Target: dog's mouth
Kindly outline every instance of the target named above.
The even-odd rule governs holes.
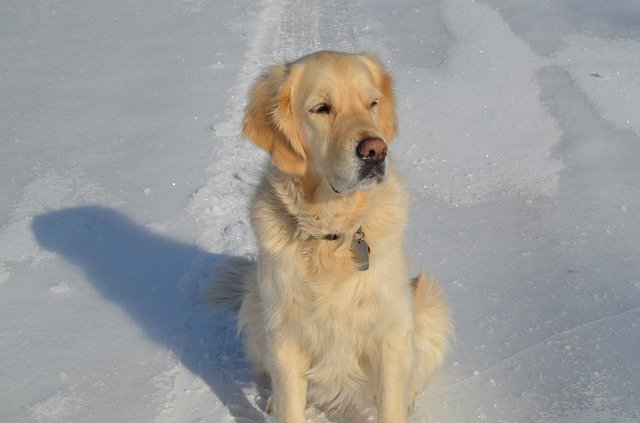
[[[378,183],[382,182],[384,180],[385,172],[385,162],[363,161],[363,165],[360,167],[359,174],[359,178],[358,183],[367,180],[373,180]]]
[[[375,185],[383,182],[385,177],[385,162],[363,162],[357,173],[357,175],[351,183],[346,184],[343,186],[334,183],[328,179],[327,180],[335,194],[341,194],[355,189],[359,189],[365,191],[370,189]]]

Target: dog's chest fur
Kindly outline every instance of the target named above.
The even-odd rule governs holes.
[[[255,200],[254,210],[261,210],[259,215],[252,220],[261,248],[261,260],[268,260],[270,274],[257,277],[263,309],[269,311],[271,336],[285,335],[297,339],[312,363],[308,375],[312,394],[319,403],[347,404],[357,400],[371,380],[375,380],[380,341],[391,325],[404,325],[411,320],[411,298],[407,275],[397,270],[407,268],[402,245],[406,202],[402,186],[394,175],[363,198],[346,199],[343,203],[309,206],[286,180],[266,180]],[[352,237],[361,225],[371,250],[369,270],[359,271],[351,250]],[[324,239],[329,232],[341,235],[335,240]],[[382,209],[387,210],[386,215],[376,213]]]
[[[285,331],[299,341],[310,360],[310,368],[307,374],[310,388],[309,394],[317,403],[324,404],[332,408],[357,402],[365,403],[371,400],[375,394],[375,386],[371,382],[377,380],[381,341],[392,326],[398,324],[391,316],[400,320],[410,321],[411,301],[407,283],[401,285],[401,280],[408,281],[407,275],[395,275],[389,278],[379,278],[380,273],[398,269],[390,264],[395,261],[404,260],[401,251],[389,250],[373,254],[371,266],[367,271],[356,271],[347,242],[343,242],[331,255],[342,263],[342,267],[330,272],[320,266],[321,272],[298,278],[298,285],[293,287],[280,310],[284,310],[277,325],[279,331]],[[398,303],[393,304],[386,302],[391,298],[404,298],[404,307],[398,307]],[[376,237],[371,241],[380,248],[385,246],[375,243]],[[390,295],[385,295],[385,291],[397,291]]]

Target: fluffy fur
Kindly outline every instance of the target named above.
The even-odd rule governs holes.
[[[423,390],[435,370],[442,364],[451,330],[449,313],[438,285],[423,273],[411,281],[403,245],[408,200],[401,179],[391,170],[387,159],[374,168],[357,151],[362,140],[377,138],[391,145],[397,130],[393,89],[390,78],[376,58],[366,54],[318,52],[287,64],[271,67],[254,84],[244,118],[244,135],[271,155],[271,163],[251,203],[251,219],[259,247],[256,259],[236,258],[216,270],[211,296],[216,305],[237,310],[240,329],[244,335],[246,353],[258,371],[269,373],[273,387],[273,406],[278,422],[304,422],[307,400],[322,407],[341,410],[356,403],[377,401],[379,422],[404,422],[416,396]],[[352,238],[360,226],[371,249],[369,270],[360,271],[351,251]]]

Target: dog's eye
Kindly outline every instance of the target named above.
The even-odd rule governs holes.
[[[372,109],[376,106],[377,106],[379,102],[378,101],[377,99],[371,102],[369,107]]]
[[[331,105],[327,103],[320,103],[312,108],[310,111],[311,113],[322,114],[330,114],[333,110]]]

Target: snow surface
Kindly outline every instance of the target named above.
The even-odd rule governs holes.
[[[246,90],[263,66],[319,49],[379,52],[396,79],[402,132],[391,153],[414,197],[406,243],[415,267],[426,266],[443,284],[456,321],[457,341],[443,371],[419,401],[412,422],[640,422],[640,6],[636,0],[512,0],[298,1],[112,0],[107,2],[68,0],[30,2],[5,0],[0,11],[0,421],[157,422],[272,422],[263,411],[269,388],[250,372],[230,316],[211,310],[200,297],[216,260],[253,251],[254,243],[247,220],[246,204],[266,157],[238,136]],[[340,418],[309,409],[310,421],[374,421],[372,409]]]

